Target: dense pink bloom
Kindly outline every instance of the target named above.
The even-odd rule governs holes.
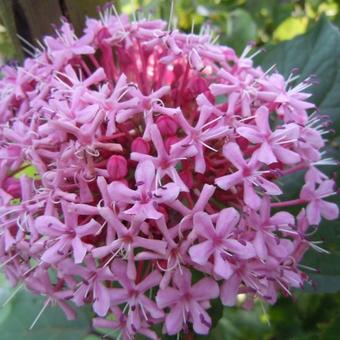
[[[211,36],[204,31],[199,35],[182,33],[177,30],[167,30],[167,24],[160,20],[130,21],[127,16],[114,16],[109,8],[97,20],[88,18],[83,35],[78,38],[70,24],[63,22],[55,37],[45,37],[41,51],[35,50],[33,58],[27,58],[22,66],[4,66],[0,83],[0,263],[12,284],[21,284],[34,293],[46,296],[45,307],[56,302],[70,319],[75,315],[69,304],[92,306],[94,326],[119,331],[125,340],[141,334],[155,340],[161,328],[164,334],[173,335],[182,331],[208,335],[212,325],[209,307],[213,304],[236,305],[238,294],[245,294],[248,308],[257,298],[274,304],[279,294],[290,295],[291,288],[301,287],[309,278],[298,266],[308,248],[326,252],[309,238],[309,225],[317,226],[323,218],[333,220],[339,216],[338,207],[327,198],[336,193],[333,182],[318,167],[334,161],[324,157],[325,116],[310,111],[314,107],[305,91],[311,84],[311,79],[292,85],[292,76],[286,80],[277,72],[254,66],[247,47],[239,58],[230,47],[212,44]],[[280,179],[298,172],[306,172],[299,198],[279,201],[291,191]],[[286,209],[295,206],[294,214]]]

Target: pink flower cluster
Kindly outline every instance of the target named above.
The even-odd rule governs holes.
[[[212,299],[220,299],[225,306],[234,306],[239,293],[245,294],[248,308],[256,298],[274,304],[279,292],[289,296],[291,287],[301,287],[308,278],[298,264],[308,247],[323,250],[309,239],[308,228],[319,224],[322,217],[330,220],[338,218],[338,207],[326,199],[335,193],[334,182],[316,167],[330,161],[322,158],[326,123],[322,115],[306,112],[316,110],[305,90],[313,83],[310,78],[295,86],[291,85],[297,78],[294,74],[287,80],[273,69],[265,71],[253,65],[250,46],[239,58],[230,47],[215,45],[208,32],[203,30],[199,36],[168,29],[165,22],[158,20],[131,21],[125,16],[114,16],[107,11],[100,15],[102,20],[88,19],[83,37],[77,38],[70,23],[64,22],[55,37],[46,37],[42,46],[20,66],[3,66],[0,93],[1,148],[0,153],[0,259],[6,275],[13,284],[23,284],[32,292],[46,296],[45,306],[55,303],[61,307],[69,319],[76,317],[68,299],[79,305],[90,304],[96,316],[93,320],[94,326],[120,331],[125,340],[139,333],[156,340],[154,325],[163,324],[163,332],[172,335],[184,330],[206,335],[213,324],[208,312]],[[289,201],[279,199],[290,188],[280,185],[280,178],[305,170],[305,184],[301,183],[300,197]],[[301,211],[295,216],[286,210],[294,205]],[[24,174],[32,167],[37,173],[35,177]]]

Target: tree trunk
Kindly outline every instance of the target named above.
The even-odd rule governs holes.
[[[66,17],[74,26],[78,35],[82,30],[86,16],[90,16],[97,17],[96,8],[105,4],[109,0],[0,0],[0,17],[8,32],[16,53],[17,59],[22,59],[26,54],[22,47],[28,47],[18,37],[18,35],[36,46],[36,40],[40,40],[44,36],[48,34],[53,34],[53,24],[60,25],[60,17]],[[118,1],[115,1],[116,7],[118,6]]]

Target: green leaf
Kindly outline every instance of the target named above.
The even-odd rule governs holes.
[[[335,158],[339,158],[340,111],[340,31],[324,17],[308,32],[294,39],[268,48],[257,60],[265,70],[275,63],[279,71],[287,77],[293,68],[299,68],[302,80],[312,74],[317,76],[319,83],[311,88],[311,101],[318,105],[322,114],[329,114],[334,123],[335,135],[330,133],[331,145],[326,147],[327,154]],[[315,289],[306,287],[308,291],[325,292],[333,292],[340,291],[340,271],[339,267],[340,255],[340,233],[339,222],[324,221],[320,226],[318,232],[313,236],[313,240],[325,240],[321,247],[330,251],[330,255],[320,254],[311,249],[306,255],[303,262],[309,266],[319,269],[321,273],[309,275],[315,281],[316,285]],[[282,199],[293,199],[298,197],[303,179],[304,171],[280,179],[282,186],[289,189]],[[331,176],[336,171],[340,176],[339,167],[329,167],[321,169]],[[336,195],[335,202],[340,203],[339,197]]]
[[[215,328],[220,320],[223,316],[223,311],[224,309],[220,299],[218,298],[219,299],[214,299],[211,303],[211,307],[209,311],[209,313],[212,319],[212,328]]]
[[[102,337],[100,337],[96,335],[89,335],[85,337],[84,336],[83,340],[102,340]]]
[[[211,332],[208,337],[209,340],[222,339],[226,340],[245,339],[263,339],[265,334],[270,330],[269,326],[263,317],[263,311],[260,304],[257,302],[252,310],[245,310],[241,308],[231,307],[233,308],[224,308],[223,317],[219,321],[216,327]],[[199,340],[207,337],[197,336]]]
[[[322,338],[325,339],[336,339],[339,337],[340,331],[340,312],[338,312],[333,319],[325,329],[322,335]]]
[[[90,313],[87,309],[81,308],[76,308],[77,314],[77,319],[73,321],[68,321],[60,308],[56,306],[49,307],[45,310],[32,330],[28,330],[33,321],[44,305],[45,299],[31,294],[27,292],[21,292],[11,301],[11,309],[10,313],[7,317],[0,325],[1,340],[25,339],[26,340],[72,340],[81,339],[89,334],[91,325]]]
[[[274,32],[273,35],[274,39],[281,41],[283,40],[287,40],[291,39],[300,34],[305,33],[307,27],[308,21],[309,20],[305,17],[290,17],[280,24]]]
[[[294,39],[274,46],[269,46],[266,52],[258,56],[256,62],[266,69],[276,64],[279,71],[287,77],[294,68],[298,68],[301,75],[300,79],[302,80],[313,74],[317,76],[319,83],[310,88],[312,95],[311,101],[318,105],[322,114],[329,114],[334,122],[337,134],[340,133],[340,53],[340,37],[339,30],[329,22],[328,18],[322,17],[319,21],[309,32]]]
[[[32,165],[28,165],[20,171],[15,174],[14,177],[18,179],[23,175],[25,175],[31,178],[35,179],[39,179],[40,177],[36,168]]]
[[[240,9],[236,9],[229,14],[227,18],[226,35],[221,37],[222,41],[235,49],[239,54],[243,50],[248,42],[256,39],[256,24],[249,13],[247,11]]]

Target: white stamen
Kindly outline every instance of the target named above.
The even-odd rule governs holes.
[[[5,301],[2,305],[2,307],[5,307],[16,295],[24,285],[24,283],[21,283],[21,284],[17,286],[7,299]]]
[[[41,316],[43,312],[44,312],[51,300],[50,298],[46,300],[42,308],[33,322],[29,328],[29,330],[32,330],[35,325]]]
[[[6,260],[6,261],[2,263],[1,262],[0,269],[2,268],[10,262],[15,258],[18,256],[19,256],[19,254],[15,254],[15,255]]]
[[[169,19],[168,24],[168,29],[167,29],[169,33],[171,31],[173,18],[174,14],[174,0],[171,0],[170,11]]]

